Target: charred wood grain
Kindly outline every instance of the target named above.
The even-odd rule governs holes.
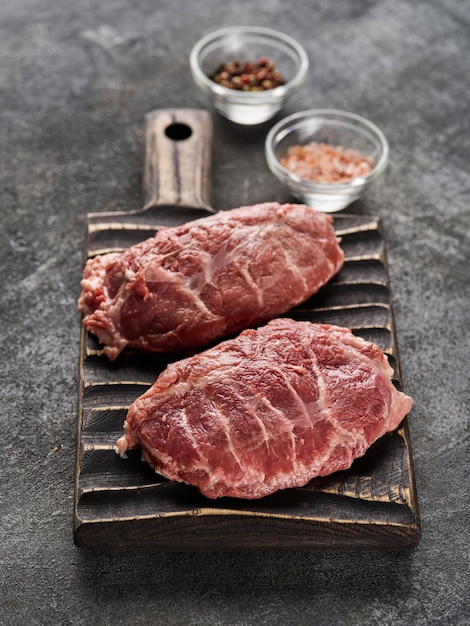
[[[307,487],[280,492],[259,501],[206,500],[195,488],[167,481],[140,460],[140,451],[132,451],[122,460],[114,451],[115,440],[120,436],[128,405],[150,385],[169,362],[188,354],[160,355],[125,352],[113,363],[97,355],[100,347],[92,336],[82,331],[80,372],[79,413],[75,514],[75,542],[82,547],[117,550],[239,550],[274,549],[294,550],[313,549],[400,549],[414,546],[419,539],[419,523],[407,423],[402,428],[378,441],[347,471],[312,480]],[[357,334],[376,343],[385,351],[395,372],[395,383],[401,386],[384,238],[376,218],[343,215],[334,218],[335,229],[341,237],[346,256],[345,266],[332,281],[306,302],[288,312],[293,318],[348,326]],[[115,228],[110,235],[107,222],[94,217],[91,226],[94,249],[106,249],[110,243],[118,249],[128,245],[130,232],[136,239],[147,231],[142,222],[137,229]]]

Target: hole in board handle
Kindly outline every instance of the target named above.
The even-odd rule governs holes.
[[[177,141],[184,140],[190,137],[192,133],[192,129],[185,124],[179,123],[174,123],[170,125],[165,129],[165,135],[170,139]]]

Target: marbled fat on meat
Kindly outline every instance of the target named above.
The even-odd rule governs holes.
[[[281,315],[313,294],[340,270],[343,264],[344,256],[332,226],[332,218],[303,205],[266,203],[227,211],[173,228],[161,228],[155,236],[120,253],[111,253],[90,259],[85,266],[79,303],[86,328],[97,336],[104,347],[102,351],[113,361],[125,347],[158,352],[166,352],[202,346],[216,339]]]
[[[384,353],[375,345],[353,335],[349,329],[278,318],[255,330],[246,330],[238,336],[192,357],[169,365],[151,388],[131,405],[124,425],[125,433],[116,444],[119,454],[140,445],[143,458],[158,472],[169,479],[194,485],[209,498],[228,496],[251,499],[263,497],[280,489],[303,486],[313,478],[349,468],[355,458],[361,457],[375,440],[396,428],[412,407],[412,399],[396,389],[391,380],[393,372]]]

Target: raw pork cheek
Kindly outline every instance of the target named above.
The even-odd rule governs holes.
[[[391,381],[393,372],[383,352],[375,345],[353,335],[349,329],[278,318],[257,330],[249,330],[206,351],[168,366],[149,390],[131,405],[124,425],[125,435],[117,442],[117,451],[122,454],[128,449],[140,445],[143,457],[156,471],[170,479],[194,485],[209,498],[228,496],[252,499],[262,497],[280,489],[305,485],[310,479],[346,469],[379,437],[396,428],[411,408],[412,400],[396,389]]]
[[[344,256],[332,226],[332,218],[303,205],[267,203],[223,212],[174,228],[161,228],[154,237],[132,247],[122,253],[112,253],[89,260],[85,267],[79,306],[87,329],[96,335],[104,347],[103,352],[113,361],[126,346],[149,351],[164,352],[205,345],[215,339],[267,320],[284,313],[313,294],[341,269]]]

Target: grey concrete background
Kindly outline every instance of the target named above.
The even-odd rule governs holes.
[[[0,7],[0,312],[1,346],[0,425],[2,435],[0,505],[0,623],[6,625],[203,624],[400,625],[470,625],[468,565],[469,493],[468,421],[469,401],[469,199],[470,4],[460,0],[396,0],[240,1],[236,3],[143,0],[134,3],[124,0],[2,0]],[[308,80],[282,114],[313,107],[343,108],[366,116],[381,127],[391,143],[391,163],[385,175],[349,212],[380,215],[386,233],[398,337],[405,387],[415,401],[410,423],[423,532],[419,547],[408,553],[237,553],[128,555],[83,553],[72,545],[72,518],[79,325],[75,302],[79,292],[85,216],[88,211],[139,208],[141,201],[141,127],[143,115],[154,108],[173,106],[209,108],[190,80],[188,52],[199,37],[220,26],[250,23],[278,28],[296,37],[306,48],[312,64]],[[270,124],[254,129],[239,129],[215,115],[213,203],[217,209],[289,197],[272,176],[264,163],[263,139]]]

